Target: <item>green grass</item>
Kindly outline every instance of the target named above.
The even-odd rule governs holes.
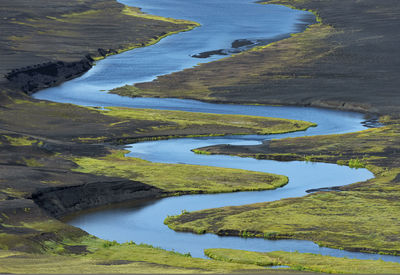
[[[193,149],[192,152],[194,152],[196,154],[211,155],[211,153],[203,150],[197,149]]]
[[[351,168],[365,168],[366,166],[365,162],[364,161],[357,158],[358,159],[351,159],[347,161],[345,160],[337,160],[337,162],[336,163],[340,165],[346,165],[350,167]]]
[[[45,165],[41,163],[36,159],[34,158],[23,158],[23,160],[22,164],[32,167],[42,167]]]
[[[8,188],[1,189],[0,191],[8,195],[13,196],[18,198],[19,197],[24,197],[28,195],[28,194],[29,193],[25,192],[12,188],[8,187]]]
[[[36,143],[38,143],[38,140],[33,139],[28,137],[14,137],[6,135],[3,135],[3,137],[7,140],[10,145],[15,146],[31,146]]]
[[[19,252],[0,250],[0,272],[5,273],[109,273],[206,273],[228,273],[239,270],[251,270],[256,271],[260,269],[257,265],[230,263],[219,261],[208,260],[190,257],[188,254],[183,254],[167,251],[147,245],[139,245],[129,242],[122,244],[96,239],[92,237],[85,237],[77,243],[66,240],[64,245],[85,245],[89,253],[78,255],[58,255],[57,252],[63,252],[62,247],[58,244],[52,246],[57,248],[52,253],[42,254],[31,254]]]
[[[178,24],[184,24],[196,26],[200,26],[200,24],[196,22],[187,20],[178,19],[163,17],[155,15],[144,13],[138,8],[135,7],[125,6],[122,12],[123,14],[131,16],[136,17],[142,18],[168,22]]]
[[[181,253],[165,250],[145,244],[136,244],[132,241],[121,244],[115,241],[102,240],[89,235],[80,230],[44,215],[39,219],[28,221],[31,217],[31,212],[37,212],[38,208],[21,210],[18,214],[19,222],[13,217],[5,215],[0,215],[3,219],[2,226],[10,230],[25,230],[28,234],[12,234],[0,233],[0,273],[33,273],[37,274],[58,273],[190,273],[228,273],[238,270],[259,270],[258,266],[247,264],[240,264],[201,259],[191,257],[190,253]],[[26,253],[19,251],[7,250],[11,247],[24,251],[29,245],[32,253]]]
[[[319,192],[300,198],[290,198],[279,201],[249,205],[205,210],[197,212],[187,213],[178,217],[170,217],[167,221],[169,227],[179,231],[210,232],[223,235],[227,233],[242,236],[244,232],[250,232],[256,237],[301,239],[310,240],[324,246],[348,250],[400,255],[400,222],[398,218],[400,211],[400,178],[399,159],[396,152],[400,152],[400,125],[395,121],[391,121],[390,125],[384,127],[366,130],[350,134],[293,138],[278,140],[273,140],[263,149],[263,153],[250,153],[247,147],[242,150],[235,146],[235,155],[268,159],[306,160],[335,163],[356,168],[366,167],[375,174],[375,178],[365,182],[352,184],[341,188],[341,192]],[[207,153],[231,154],[228,148],[214,147],[207,147]],[[275,232],[271,237],[270,232]]]
[[[225,127],[240,128],[242,132],[236,129],[236,133],[240,133],[273,134],[304,130],[310,127],[316,127],[315,123],[297,120],[282,119],[242,115],[227,115],[200,113],[177,111],[154,110],[146,109],[137,109],[114,107],[110,107],[100,112],[103,114],[121,119],[140,120],[147,120],[172,123],[176,124],[181,130],[190,127],[201,127],[220,126]],[[162,130],[163,128],[171,129],[170,123],[168,126],[161,126],[157,127],[157,130]]]
[[[271,257],[268,257],[266,253],[261,253],[241,250],[215,248],[211,249],[205,249],[205,255],[212,259],[220,261],[239,263],[246,264],[253,264],[261,266],[266,266],[281,265],[281,261],[278,260]]]
[[[357,159],[350,159],[348,165],[351,168],[364,168],[366,167],[365,163],[361,160]]]
[[[124,157],[125,151],[119,151],[102,158],[90,158],[86,157],[73,159],[80,166],[74,171],[126,178],[139,181],[159,188],[170,192],[209,193],[266,190],[273,189],[284,186],[288,181],[287,177],[265,173],[244,170],[192,165],[154,163],[136,158]]]
[[[316,254],[307,253],[291,252],[277,251],[265,253],[245,251],[241,250],[223,249],[205,249],[205,254],[211,258],[216,260],[236,263],[249,264],[253,264],[262,266],[281,265],[289,266],[293,269],[297,270],[336,274],[340,273],[351,274],[394,274],[400,273],[400,263],[386,262],[379,260],[363,260],[324,256]]]
[[[5,124],[9,125],[9,130],[16,131],[21,128],[26,132],[39,137],[56,139],[60,139],[82,143],[101,143],[105,142],[126,143],[141,140],[196,136],[214,136],[232,134],[262,134],[281,133],[304,130],[315,125],[314,123],[296,120],[291,120],[251,116],[231,115],[223,115],[174,111],[168,111],[144,109],[112,108],[105,110],[75,106],[70,104],[50,103],[44,101],[38,102],[18,99],[7,105],[7,113],[2,116]],[[34,139],[28,138],[18,139],[12,138],[14,144],[34,144]]]
[[[209,232],[223,235],[227,234],[241,236],[246,232],[252,232],[253,236],[264,238],[266,236],[271,238],[271,232],[275,232],[273,239],[285,238],[298,239],[304,239],[314,241],[321,245],[335,248],[368,252],[377,252],[389,254],[400,254],[400,229],[397,214],[400,210],[400,188],[395,184],[388,184],[396,178],[400,170],[384,172],[375,179],[369,181],[364,191],[321,192],[301,198],[285,199],[279,201],[249,205],[211,209],[188,213],[174,217],[169,217],[166,222],[170,228],[178,231]]]

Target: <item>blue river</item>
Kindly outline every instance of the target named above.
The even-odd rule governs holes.
[[[169,17],[197,21],[202,25],[191,31],[172,35],[151,46],[137,49],[107,58],[97,63],[92,69],[82,76],[56,87],[40,91],[33,96],[38,99],[89,106],[117,106],[225,114],[240,114],[297,119],[315,122],[319,125],[302,132],[265,136],[254,135],[199,138],[186,138],[137,143],[127,146],[132,151],[128,155],[156,162],[190,164],[233,168],[281,174],[289,177],[289,183],[284,187],[271,191],[229,193],[208,195],[194,195],[130,202],[126,204],[83,213],[70,219],[69,223],[101,238],[123,242],[130,240],[184,253],[190,252],[193,257],[205,257],[202,251],[206,248],[232,248],[256,251],[273,251],[277,250],[307,252],[333,256],[363,259],[377,259],[400,262],[399,257],[374,254],[359,253],[321,247],[310,241],[296,240],[267,240],[256,238],[222,237],[211,234],[197,235],[189,233],[174,232],[162,223],[168,215],[177,215],[183,210],[192,211],[201,209],[278,200],[286,198],[304,196],[309,189],[339,186],[367,180],[374,176],[367,169],[353,169],[333,164],[303,162],[299,161],[284,162],[227,156],[194,154],[189,150],[200,147],[219,144],[258,144],[269,139],[315,135],[347,133],[366,129],[365,117],[359,113],[304,107],[284,107],[213,104],[193,100],[142,98],[129,98],[107,93],[111,88],[153,80],[159,76],[193,67],[200,63],[215,61],[251,47],[287,37],[303,30],[316,19],[309,12],[294,10],[283,6],[258,4],[247,0],[226,0],[222,1],[198,0],[122,0],[124,4],[141,7],[144,12]],[[198,59],[201,54],[216,51],[220,53]],[[234,46],[237,41],[248,41],[241,47]]]

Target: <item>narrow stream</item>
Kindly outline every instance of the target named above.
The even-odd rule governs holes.
[[[289,176],[289,184],[276,190],[256,192],[245,192],[205,195],[191,195],[153,200],[132,202],[126,205],[84,213],[74,217],[68,222],[101,238],[123,242],[132,240],[137,243],[145,243],[184,253],[189,252],[195,257],[205,257],[202,252],[206,248],[232,248],[256,251],[273,251],[278,250],[308,252],[334,256],[364,259],[379,259],[400,262],[400,257],[351,252],[321,247],[309,241],[289,240],[266,240],[258,238],[221,237],[211,234],[198,235],[171,231],[162,222],[169,215],[177,215],[184,209],[190,211],[230,205],[239,205],[302,196],[310,189],[344,185],[366,180],[374,176],[367,169],[354,169],[333,164],[299,162],[283,162],[215,155],[211,156],[193,154],[190,149],[217,144],[258,144],[266,139],[314,135],[348,133],[365,129],[366,125],[363,115],[357,113],[302,107],[278,107],[212,104],[190,100],[137,98],[133,99],[107,93],[106,90],[124,85],[153,80],[157,76],[192,67],[201,62],[209,62],[225,56],[219,54],[211,55],[206,58],[196,58],[204,53],[217,51],[228,55],[251,46],[286,37],[291,33],[302,31],[314,18],[310,13],[273,5],[262,5],[243,0],[212,1],[208,0],[123,0],[122,3],[134,6],[141,6],[145,12],[169,17],[192,20],[203,25],[192,31],[169,36],[156,45],[131,51],[105,59],[97,63],[95,67],[81,77],[56,87],[35,93],[34,98],[90,106],[123,106],[135,108],[148,108],[224,114],[241,114],[298,119],[315,122],[319,126],[303,132],[266,136],[232,136],[213,138],[186,138],[131,144],[129,155],[156,162],[193,164],[244,169],[281,174]],[[245,41],[251,42],[244,45],[243,49],[234,48],[232,42]]]

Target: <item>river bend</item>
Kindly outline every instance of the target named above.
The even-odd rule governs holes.
[[[211,234],[198,235],[171,231],[162,223],[166,216],[179,214],[183,209],[190,211],[232,205],[239,205],[302,196],[310,189],[344,185],[366,180],[373,177],[372,173],[365,169],[354,169],[333,164],[303,162],[299,161],[283,162],[214,155],[210,156],[193,154],[190,150],[199,147],[220,144],[258,144],[267,139],[314,135],[348,133],[365,129],[366,125],[362,114],[314,108],[296,107],[279,107],[213,104],[191,100],[138,98],[133,99],[107,93],[106,90],[124,85],[153,80],[158,76],[192,67],[199,63],[213,61],[226,55],[212,55],[205,58],[194,58],[198,54],[222,49],[224,54],[231,55],[238,49],[233,47],[232,42],[245,39],[256,45],[286,37],[292,33],[304,30],[307,24],[314,21],[313,17],[310,13],[273,5],[260,5],[247,0],[227,0],[223,1],[201,0],[121,0],[124,4],[143,7],[143,11],[163,16],[198,21],[202,26],[191,31],[172,35],[151,46],[134,50],[110,57],[97,63],[91,70],[82,76],[59,86],[41,91],[35,94],[35,98],[87,106],[121,106],[135,108],[146,108],[227,114],[240,114],[297,119],[315,122],[319,126],[303,132],[266,136],[257,135],[198,138],[186,138],[137,143],[129,145],[129,155],[156,162],[193,164],[244,169],[281,174],[289,176],[289,184],[276,190],[205,195],[191,195],[153,200],[132,202],[126,205],[97,211],[93,211],[74,217],[69,223],[101,238],[123,242],[132,240],[137,243],[145,243],[184,253],[189,252],[196,257],[204,257],[203,252],[204,248],[231,248],[258,251],[271,251],[278,250],[308,252],[334,256],[364,259],[379,259],[400,262],[399,257],[351,252],[321,247],[309,241],[291,240],[266,240],[258,238],[222,237]]]

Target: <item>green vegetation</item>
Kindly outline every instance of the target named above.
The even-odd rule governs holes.
[[[105,55],[91,55],[91,58],[96,61],[103,59],[108,56],[121,53],[137,48],[142,47],[146,47],[155,44],[164,38],[170,35],[175,34],[180,32],[189,31],[201,25],[196,22],[185,20],[180,20],[142,13],[138,8],[134,7],[125,6],[121,14],[134,17],[141,18],[149,20],[161,21],[179,25],[183,25],[185,26],[181,29],[170,31],[167,33],[163,32],[161,35],[154,37],[150,38],[146,43],[142,43],[128,44],[123,47],[116,50],[108,53]]]
[[[203,150],[197,149],[193,149],[192,152],[194,152],[196,154],[211,155],[211,153]]]
[[[229,262],[245,264],[253,264],[261,266],[265,266],[282,265],[279,260],[268,256],[267,253],[261,253],[241,250],[227,249],[213,248],[215,249],[207,249],[204,251],[206,256],[210,258],[215,260]]]
[[[55,139],[61,138],[82,143],[99,143],[108,142],[123,143],[135,141],[187,136],[213,136],[231,134],[264,134],[281,133],[304,130],[316,124],[304,121],[239,115],[226,115],[142,109],[116,108],[112,107],[105,110],[75,106],[68,104],[50,103],[43,101],[37,102],[29,100],[15,99],[7,105],[7,115],[2,116],[3,123],[12,131],[21,129],[39,137]],[[36,142],[34,138],[24,137],[20,139],[13,139],[14,144],[24,144],[21,142]],[[69,131],[72,126],[75,131]]]
[[[206,249],[205,254],[210,258],[221,261],[246,264],[253,264],[262,266],[281,265],[290,266],[292,269],[306,271],[327,273],[366,274],[389,274],[400,273],[400,263],[386,262],[379,260],[362,260],[325,256],[307,253],[291,252],[277,251],[265,253],[226,249]]]
[[[320,192],[301,198],[269,203],[189,213],[184,210],[181,216],[167,219],[170,226],[199,233],[214,232],[223,235],[236,230],[238,236],[246,237],[310,239],[323,245],[360,251],[398,254],[400,245],[398,213],[400,209],[399,124],[386,116],[383,121],[394,125],[353,134],[277,141],[268,143],[268,150],[251,156],[261,159],[275,158],[332,162],[356,168],[366,167],[375,173],[376,179],[341,188],[341,192]],[[45,220],[32,222],[31,212],[39,211],[32,206],[0,213],[0,248],[5,249],[31,250],[42,255],[0,250],[0,272],[21,273],[72,273],[109,273],[116,272],[155,273],[226,272],[258,269],[253,265],[286,264],[295,269],[324,272],[399,273],[398,265],[376,261],[361,261],[306,254],[282,252],[261,253],[207,250],[222,262],[203,260],[149,246],[98,240],[90,237],[78,239],[83,233],[46,216]],[[345,31],[344,23],[340,32],[331,26],[319,23],[314,25],[302,34],[228,58],[168,76],[160,77],[156,82],[118,89],[113,92],[134,96],[159,96],[193,98],[205,100],[256,103],[289,103],[283,94],[282,101],[277,101],[273,86],[284,94],[285,80],[294,80],[297,95],[301,93],[302,80],[311,81],[322,75],[324,89],[329,77],[339,78],[348,89],[346,79],[355,80],[344,73],[327,71],[320,67],[323,62],[334,68],[339,64],[352,64],[351,53],[345,49],[346,40],[354,36],[362,59],[362,43],[370,50],[374,34],[362,37],[362,28],[350,25],[351,33]],[[169,34],[193,28],[198,24],[142,14],[136,9],[97,0],[71,2],[75,10],[71,11],[67,2],[64,10],[69,11],[40,18],[30,9],[6,14],[25,14],[12,19],[10,24],[19,28],[17,33],[4,34],[4,43],[20,63],[9,62],[14,68],[52,60],[77,61],[90,50],[94,60],[129,49],[152,44]],[[100,115],[99,111],[58,104],[24,102],[16,106],[8,106],[0,111],[5,128],[42,136],[44,140],[55,139],[61,147],[61,140],[81,142],[98,143],[122,137],[135,139],[146,138],[153,132],[155,139],[172,136],[256,132],[266,134],[264,125],[238,126],[235,121],[218,126],[223,128],[216,131],[214,119],[209,119],[212,126],[205,129],[206,124],[189,122],[178,117],[162,120],[165,114],[148,119],[145,113],[141,114],[143,121],[125,111],[113,110]],[[284,177],[251,174],[254,182],[247,178],[249,171],[196,170],[187,166],[173,166],[165,167],[131,158],[126,158],[120,153],[102,158],[74,158],[81,166],[79,171],[120,176],[141,180],[167,188],[172,192],[202,192],[204,187],[186,179],[202,179],[205,174],[211,187],[204,192],[224,192],[264,187],[263,180],[273,181],[268,188],[275,188],[286,181]],[[8,156],[20,154],[23,148],[12,148],[12,153],[2,152],[4,164],[26,168],[30,174],[44,164],[36,158]],[[2,139],[1,145],[25,147],[38,151],[39,143],[33,142],[34,138],[22,136]],[[30,197],[28,192],[6,187],[10,179],[1,180],[0,200],[5,204],[11,201],[8,195],[23,198]],[[29,190],[35,188],[39,178],[41,184],[61,184],[66,182],[52,179],[57,170],[47,169],[52,173],[29,178]],[[307,0],[282,0],[269,2],[290,5],[311,2]],[[358,73],[352,66],[351,74],[365,81],[369,78],[359,72],[368,71],[360,65]],[[380,12],[378,7],[367,11],[374,23],[382,21],[372,16]],[[385,66],[385,81],[390,83],[389,66]],[[58,167],[60,174],[69,172],[67,160],[62,169]],[[312,86],[316,91],[322,87],[314,83],[305,85],[307,90]],[[171,185],[173,176],[180,178],[177,186]],[[93,22],[102,29],[92,32]],[[379,33],[377,37],[381,40],[390,35]],[[379,49],[387,44],[398,45],[381,41]],[[209,217],[203,218],[198,213],[209,213]],[[299,130],[307,124],[296,128],[291,124],[290,129]],[[370,85],[366,82],[359,86],[363,89]],[[308,98],[303,97],[301,103],[308,104]],[[106,49],[101,53],[96,51],[100,46]],[[374,65],[374,58],[368,59],[368,64]],[[201,128],[201,132],[192,133],[194,128]],[[166,178],[167,182],[159,183],[160,177]],[[39,156],[45,156],[45,152],[34,152]],[[343,36],[328,40],[343,32]],[[365,17],[359,19],[367,26]],[[229,181],[240,182],[239,187]],[[272,97],[264,94],[271,90]],[[300,102],[293,98],[292,105]],[[279,132],[286,127],[277,126]],[[41,11],[48,5],[41,5]],[[198,150],[207,154],[213,152]]]
[[[287,177],[265,173],[244,170],[192,165],[154,163],[136,158],[124,157],[125,151],[119,151],[102,158],[87,158],[89,157],[75,158],[74,161],[80,166],[75,171],[87,173],[126,178],[139,181],[159,188],[170,192],[187,193],[211,193],[264,190],[275,189],[286,185],[288,181]]]
[[[0,189],[1,192],[6,194],[10,196],[17,197],[23,197],[27,195],[29,193],[21,191],[13,188],[7,187],[9,188],[4,188]]]
[[[308,2],[311,0],[268,0],[261,3],[264,4],[274,4],[286,6],[292,9],[308,11],[314,14],[318,23],[322,23],[322,19],[319,15],[315,10],[308,9],[302,8],[304,9],[297,7],[300,5]]]
[[[396,185],[391,183],[397,176],[400,171],[384,174],[376,180],[369,181],[363,191],[321,192],[301,198],[283,200],[275,202],[207,210],[189,213],[173,218],[166,219],[169,227],[177,231],[208,232],[220,234],[234,234],[240,236],[244,232],[255,232],[253,236],[262,237],[267,236],[272,231],[277,232],[273,239],[280,238],[305,239],[314,241],[321,245],[342,249],[369,252],[377,252],[391,254],[400,254],[400,241],[397,237],[400,233],[397,215],[400,210],[400,205],[397,199],[399,195],[399,189]]]
[[[0,235],[0,273],[36,273],[40,274],[49,273],[160,273],[228,273],[241,270],[260,270],[258,266],[247,264],[240,264],[193,258],[187,253],[182,254],[172,251],[168,251],[145,244],[136,244],[132,241],[120,244],[115,241],[102,240],[86,234],[85,232],[44,215],[33,203],[31,208],[13,210],[7,215],[1,212],[0,220],[3,231]],[[21,252],[28,249],[31,253]],[[9,233],[4,233],[5,228]],[[17,250],[8,250],[12,248]]]
[[[341,135],[319,136],[273,140],[259,152],[250,153],[246,146],[243,150],[235,147],[235,155],[247,157],[257,157],[261,155],[266,159],[273,159],[302,160],[320,161],[343,164],[352,167],[366,167],[375,174],[375,178],[364,182],[341,187],[339,192],[317,192],[301,198],[291,198],[273,202],[206,210],[184,214],[177,217],[169,217],[166,221],[169,227],[179,231],[210,232],[223,235],[228,234],[241,236],[245,232],[250,232],[256,237],[277,239],[281,238],[302,239],[310,240],[324,246],[355,251],[372,252],[400,255],[400,229],[398,215],[400,211],[400,178],[399,159],[396,152],[400,152],[400,124],[395,120],[391,120],[391,124],[385,127],[370,129],[359,132]],[[207,147],[207,153],[232,154],[227,147]]]
[[[14,137],[6,135],[3,135],[4,139],[5,137],[7,141],[8,141],[10,145],[15,146],[31,146],[39,141],[36,140],[28,137]]]
[[[22,164],[24,164],[31,167],[41,167],[45,165],[39,162],[39,161],[34,158],[23,158],[23,160]]]
[[[350,159],[349,161],[343,160],[337,160],[337,164],[342,165],[346,165],[350,167],[351,168],[365,168],[366,166],[363,160],[359,160],[358,158],[356,159]]]
[[[283,133],[295,131],[305,130],[310,127],[316,127],[315,123],[303,121],[286,119],[261,117],[242,115],[227,115],[200,113],[177,111],[171,111],[144,109],[137,109],[114,107],[110,107],[105,110],[101,110],[102,114],[123,119],[146,120],[173,123],[179,126],[177,128],[184,129],[190,127],[202,127],[206,128],[212,126],[217,126],[237,128],[241,128],[239,134],[253,133],[260,134],[270,134]],[[156,126],[158,127],[154,130],[171,129],[171,125],[169,124],[165,126]]]
[[[150,19],[159,21],[163,21],[178,24],[184,24],[196,26],[200,26],[200,24],[196,22],[192,21],[179,19],[169,18],[159,16],[150,14],[148,14],[141,12],[140,8],[127,6],[124,6],[124,8],[122,12],[123,14],[135,17]]]
[[[52,245],[59,248],[52,253],[40,254],[32,254],[0,250],[0,272],[5,273],[103,273],[201,273],[228,273],[238,270],[259,270],[260,268],[254,265],[230,263],[196,258],[192,258],[187,254],[183,254],[167,251],[147,245],[137,245],[132,242],[128,242],[123,244],[96,239],[92,237],[86,237],[79,240],[79,243],[68,240],[64,240],[64,247],[73,247],[77,245],[85,250],[84,254],[74,255],[60,255],[58,252],[66,251],[58,244]]]

